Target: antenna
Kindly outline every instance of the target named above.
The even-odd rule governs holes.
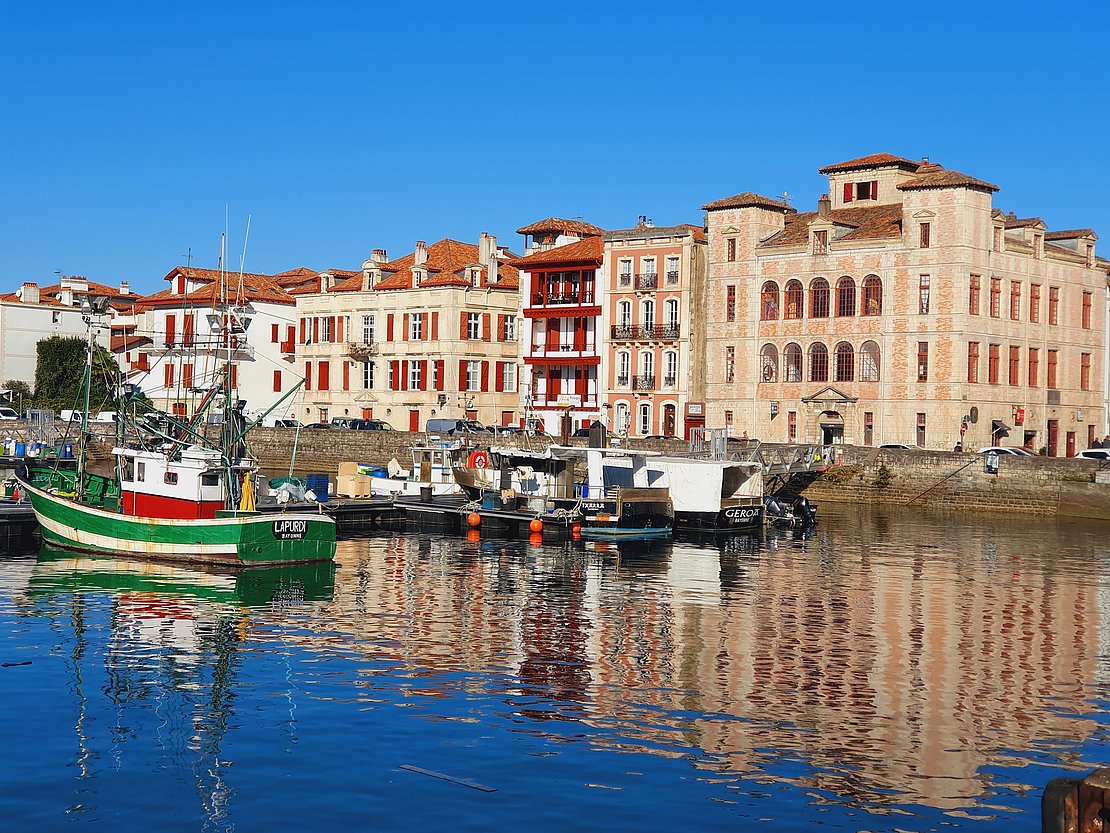
[[[191,268],[192,252],[190,246],[182,257],[185,257],[187,261],[187,268]]]
[[[781,195],[781,201],[789,205],[792,201],[792,197],[785,190]]]

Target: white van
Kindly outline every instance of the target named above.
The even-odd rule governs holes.
[[[20,416],[15,409],[8,407],[0,407],[0,420],[13,420],[20,419]]]

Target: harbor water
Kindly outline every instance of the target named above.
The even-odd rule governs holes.
[[[817,529],[614,544],[382,532],[340,542],[335,564],[229,575],[48,551],[5,553],[0,560],[0,747],[0,815],[7,830],[215,831],[336,830],[710,830],[1038,831],[1040,792],[1053,777],[1084,774],[1110,760],[1109,549],[1106,525],[823,506]]]

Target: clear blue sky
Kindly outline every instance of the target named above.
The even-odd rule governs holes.
[[[581,217],[607,228],[629,227],[641,213],[661,224],[701,221],[700,203],[742,191],[791,195],[800,210],[811,210],[824,185],[818,166],[879,151],[931,160],[1003,186],[995,206],[1044,219],[1050,228],[1094,227],[1102,255],[1110,254],[1110,107],[1107,100],[1109,3],[1033,4],[768,3],[626,4],[584,3],[6,3],[3,8],[2,84],[4,185],[0,211],[0,291],[11,291],[23,280],[53,283],[55,270],[152,292],[191,247],[195,265],[214,266],[227,205],[236,263],[248,213],[253,218],[245,268],[270,273],[297,266],[356,268],[373,248],[387,248],[392,258],[446,236],[473,242],[484,229],[519,252],[516,228],[546,216]]]

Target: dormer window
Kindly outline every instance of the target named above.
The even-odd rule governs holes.
[[[472,269],[470,274],[471,280],[471,285],[474,287],[481,287],[481,269]]]
[[[828,253],[828,230],[817,230],[813,232],[813,255],[824,255]]]
[[[421,286],[421,274],[420,270],[413,270],[413,282],[414,286]]]
[[[843,202],[848,203],[854,200],[874,200],[878,198],[878,180],[850,183],[852,182],[844,183],[843,190]]]
[[[1043,247],[1044,239],[1043,234],[1038,233],[1033,235],[1034,255],[1037,258],[1042,258],[1044,253],[1044,245]]]

